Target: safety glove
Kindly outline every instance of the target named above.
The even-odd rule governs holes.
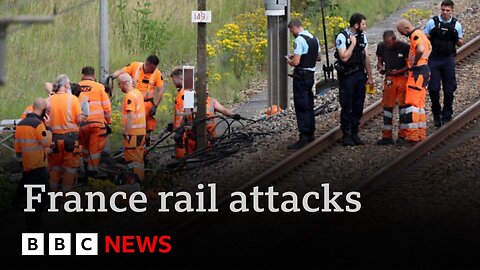
[[[166,129],[168,132],[172,132],[173,130],[173,123],[168,123]]]
[[[149,111],[149,116],[154,116],[156,113],[157,109],[157,105],[154,105]]]
[[[174,140],[177,146],[181,148],[183,148],[184,147],[183,142],[183,130],[184,132],[183,128],[180,128],[176,130],[174,136]]]
[[[108,124],[105,125],[106,131],[106,133],[107,135],[112,134],[112,129],[110,125]]]

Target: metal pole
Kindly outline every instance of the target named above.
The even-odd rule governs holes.
[[[288,107],[289,98],[288,97],[288,65],[284,57],[284,56],[288,54],[288,43],[289,33],[287,25],[288,25],[289,11],[288,0],[280,1],[265,0],[268,34],[267,32],[268,40],[268,104],[269,106],[276,105],[284,109]]]
[[[5,24],[0,24],[0,86],[4,85],[6,83],[7,79],[5,68],[6,59],[7,55],[6,48],[7,25]]]
[[[7,56],[6,45],[7,29],[9,24],[16,23],[28,24],[39,23],[49,23],[54,21],[54,16],[30,16],[9,16],[0,18],[0,87],[6,83],[7,79],[5,68],[6,60]]]
[[[324,11],[324,7],[325,3],[324,0],[322,0],[321,3],[321,9],[322,19],[323,27],[324,41],[326,56],[326,63],[328,67],[329,65],[329,59],[328,48],[327,35],[325,21]]]
[[[278,73],[279,81],[279,101],[278,105],[283,109],[288,108],[289,95],[288,88],[288,64],[283,57],[288,54],[289,42],[289,37],[290,33],[288,28],[289,16],[289,6],[290,2],[288,0],[285,9],[285,15],[279,17],[279,53]]]
[[[100,4],[99,27],[99,74],[98,72],[100,82],[105,83],[109,75],[109,25],[108,4],[108,0],[100,0]]]
[[[194,126],[196,133],[196,143],[197,149],[203,149],[207,147],[206,134],[206,71],[207,63],[206,46],[206,42],[207,28],[206,23],[198,23],[197,34],[197,63],[198,67],[197,72],[198,72],[196,88],[197,100],[197,110],[195,119]],[[206,0],[198,0],[198,11],[206,11]]]

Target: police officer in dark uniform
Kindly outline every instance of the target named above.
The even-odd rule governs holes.
[[[288,146],[289,149],[299,149],[314,140],[315,122],[314,104],[312,88],[314,83],[314,77],[316,61],[320,61],[320,48],[318,39],[306,30],[303,29],[302,22],[298,19],[293,19],[289,22],[288,27],[291,33],[295,37],[294,54],[288,55],[287,60],[289,65],[294,67],[293,78],[293,89],[295,110],[299,132],[299,140],[294,144]]]
[[[363,110],[366,90],[366,82],[373,88],[373,81],[370,63],[370,59],[367,51],[368,45],[367,37],[363,31],[366,29],[366,18],[363,14],[356,13],[351,16],[350,21],[350,27],[340,32],[336,38],[336,49],[335,56],[337,60],[334,64],[338,74],[340,102],[341,106],[341,114],[340,118],[342,132],[343,132],[342,144],[348,146],[361,145],[363,142],[358,135],[360,120],[363,114]]]
[[[455,62],[456,46],[460,46],[464,45],[462,26],[452,15],[454,6],[453,0],[444,0],[441,4],[441,15],[431,18],[427,23],[424,29],[424,32],[430,40],[432,45],[432,52],[429,58],[429,66],[431,73],[428,89],[432,105],[432,111],[434,118],[434,123],[435,127],[439,127],[452,119],[454,92],[457,86],[455,71]],[[443,111],[440,104],[440,84],[443,84],[444,102]]]

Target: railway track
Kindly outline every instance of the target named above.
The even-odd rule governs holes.
[[[456,132],[471,121],[480,115],[480,102],[476,102],[475,105],[458,116],[452,121],[435,132],[424,141],[409,149],[397,159],[388,164],[367,180],[356,186],[353,190],[359,190],[363,194],[368,194],[373,192],[395,173],[437,146],[452,134]],[[327,150],[336,145],[338,139],[342,137],[340,127],[335,127],[320,137],[310,144],[277,163],[269,169],[265,171],[235,190],[247,193],[254,187],[258,186],[261,190],[279,181],[279,179],[289,179],[288,175],[297,168],[317,157]],[[188,237],[216,219],[221,218],[223,214],[212,215],[210,214],[200,214],[194,216],[174,228],[173,233],[183,237]],[[480,36],[477,36],[462,47],[457,51],[456,62],[458,64],[477,52],[480,48]],[[363,127],[378,117],[383,110],[380,99],[365,109],[361,124]],[[218,200],[217,205],[221,213],[227,213],[231,198],[228,196]]]

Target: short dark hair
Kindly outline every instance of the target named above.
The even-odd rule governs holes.
[[[152,54],[153,55],[149,55],[146,60],[147,62],[152,64],[156,66],[159,64],[159,59],[156,55]]]
[[[350,26],[351,27],[353,27],[356,23],[361,24],[362,20],[366,20],[366,18],[363,14],[357,13],[353,14],[350,18],[350,22],[349,20]]]
[[[450,6],[453,10],[454,6],[454,2],[451,0],[443,0],[441,4],[441,6]]]
[[[78,97],[79,96],[81,92],[81,88],[79,84],[77,83],[70,83],[71,91],[72,94]],[[82,73],[86,75],[91,75],[89,74],[88,74]]]
[[[292,19],[288,24],[288,28],[295,27],[302,27],[302,23],[300,19],[296,18]]]
[[[183,74],[183,70],[181,68],[177,68],[171,72],[170,77],[175,77],[182,76]]]
[[[83,67],[81,72],[82,72],[83,75],[95,75],[95,71],[93,67],[89,66],[85,66],[87,67]]]
[[[384,30],[383,37],[384,40],[389,38],[396,37],[395,32],[392,30],[386,30],[385,32]]]

